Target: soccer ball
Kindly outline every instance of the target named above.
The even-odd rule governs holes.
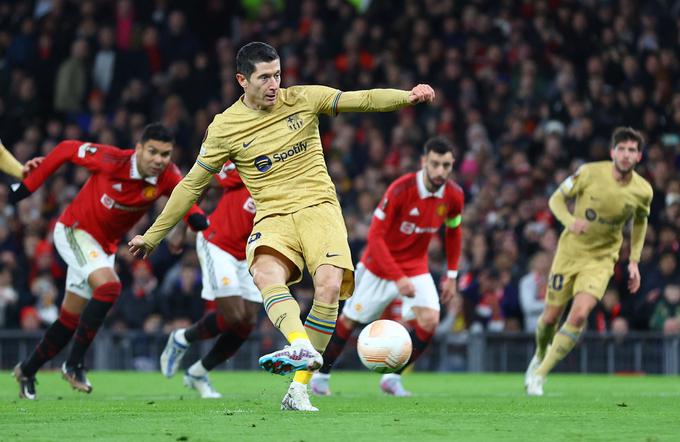
[[[358,339],[357,346],[358,354],[364,366],[373,371],[380,373],[391,373],[396,371],[403,367],[408,361],[410,357],[412,349],[412,343],[408,332],[402,325],[394,321],[388,320],[377,320],[367,325],[361,332]]]

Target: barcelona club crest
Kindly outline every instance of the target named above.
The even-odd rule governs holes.
[[[294,131],[301,129],[304,123],[302,119],[300,118],[298,114],[294,114],[294,115],[289,116],[286,120],[289,130]]]

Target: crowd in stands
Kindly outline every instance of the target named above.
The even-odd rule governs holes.
[[[376,203],[390,182],[404,173],[419,169],[422,143],[432,135],[448,136],[456,145],[455,179],[465,190],[464,243],[459,279],[461,296],[444,307],[446,333],[476,328],[497,331],[532,331],[543,306],[547,277],[561,228],[548,209],[547,199],[563,180],[585,162],[609,159],[609,137],[614,127],[624,125],[642,130],[647,140],[638,170],[652,185],[655,193],[641,265],[642,287],[635,295],[627,291],[627,239],[610,286],[588,324],[591,330],[624,334],[635,329],[680,333],[680,271],[678,267],[680,215],[680,2],[529,0],[518,1],[378,0],[363,3],[365,10],[343,0],[197,2],[109,0],[0,1],[0,137],[20,162],[48,153],[62,139],[76,139],[132,148],[143,125],[159,120],[176,133],[175,161],[184,172],[192,165],[212,116],[230,106],[242,93],[235,79],[235,53],[243,43],[259,39],[275,46],[282,58],[282,85],[323,84],[346,90],[386,87],[409,89],[417,83],[430,83],[438,93],[435,103],[386,114],[349,114],[320,120],[328,168],[343,208],[355,261],[360,255]],[[0,328],[34,330],[52,323],[64,290],[65,269],[51,243],[51,230],[57,217],[89,176],[85,169],[65,165],[42,188],[16,208],[7,203],[9,176],[0,187]],[[107,324],[111,329],[159,331],[186,325],[202,316],[200,269],[189,242],[182,257],[172,256],[163,244],[148,261],[133,260],[122,240],[116,265],[125,289]],[[443,241],[433,241],[430,252],[431,271],[439,280],[445,271]],[[129,235],[143,232],[163,206],[160,201]],[[217,188],[210,190],[201,205],[209,212],[220,196]],[[302,298],[311,294],[309,277],[295,290]]]

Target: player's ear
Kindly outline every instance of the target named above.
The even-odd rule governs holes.
[[[236,73],[236,78],[240,86],[245,89],[247,85],[248,82],[246,77],[242,74],[240,73]]]

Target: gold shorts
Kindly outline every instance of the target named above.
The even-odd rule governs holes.
[[[345,270],[340,293],[340,299],[347,299],[352,295],[354,288],[353,264],[347,238],[347,232],[340,208],[333,203],[321,203],[290,214],[269,216],[260,220],[254,226],[246,248],[246,253],[249,267],[252,266],[256,250],[262,246],[269,247],[284,255],[297,267],[298,271],[287,283],[292,284],[300,281],[305,264],[313,277],[320,265],[329,264]]]
[[[588,293],[601,300],[607,288],[610,279],[613,274],[615,262],[611,258],[593,259],[576,259],[565,256],[558,251],[553,262],[548,280],[547,299],[547,304],[560,307],[567,304],[572,297],[579,293]]]

